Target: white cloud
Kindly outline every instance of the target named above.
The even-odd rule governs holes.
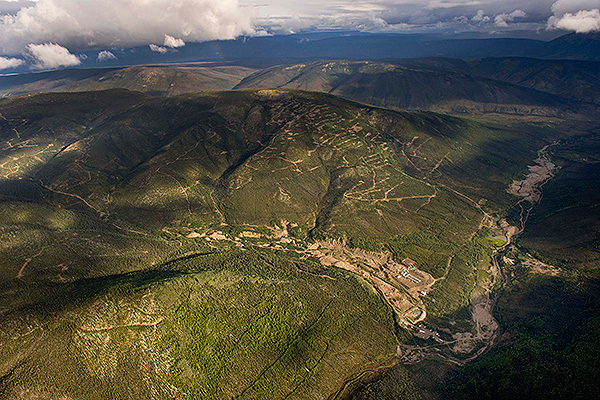
[[[484,15],[484,11],[480,9],[477,12],[471,19],[474,23],[475,22],[485,23],[490,21],[490,17]]]
[[[185,46],[185,42],[181,39],[172,37],[173,36],[165,35],[164,40],[164,46],[172,48],[176,48]]]
[[[66,48],[54,43],[47,43],[43,44],[29,44],[27,47],[29,54],[33,59],[33,69],[50,69],[71,66],[79,65],[81,61],[78,57],[70,53]]]
[[[97,60],[100,62],[104,61],[117,59],[117,58],[112,52],[104,50],[98,53]]]
[[[524,11],[520,10],[516,10],[512,12],[507,14],[508,13],[502,13],[495,16],[494,21],[495,25],[499,26],[500,27],[508,27],[508,22],[512,22],[516,20],[515,19],[519,18],[523,18],[527,16],[527,15]]]
[[[71,49],[124,47],[160,43],[165,39],[165,35],[187,41],[200,41],[218,39],[231,39],[243,34],[252,34],[254,30],[251,21],[252,13],[242,9],[237,0],[40,0],[27,7],[23,7],[15,14],[0,15],[0,54],[18,54],[30,43],[38,44],[52,42]]]
[[[590,10],[581,10],[574,14],[570,13],[566,13],[560,17],[553,16],[549,19],[548,24],[549,27],[574,31],[578,33],[586,33],[594,31],[600,31],[600,9],[594,9]]]
[[[532,30],[545,27],[551,15],[555,23],[568,13],[573,14],[560,24],[570,26],[569,19],[577,18],[580,11],[598,9],[600,0],[369,0],[363,1],[341,0],[38,0],[0,0],[0,54],[16,55],[23,51],[29,43],[56,43],[72,51],[90,48],[120,48],[153,44],[168,51],[194,41],[235,38],[240,35],[252,35],[297,32],[319,29],[355,29],[371,31],[390,31],[413,30],[422,32],[441,29],[455,31],[519,29]]]
[[[17,58],[0,57],[0,70],[19,67],[25,63],[24,60]]]
[[[150,51],[157,52],[163,54],[167,53],[168,49],[165,47],[159,46],[155,44],[150,44],[149,47],[152,50]]]
[[[562,29],[574,31],[578,33],[585,33],[595,31],[600,31],[600,0],[559,0],[554,2],[551,8],[553,15],[548,19],[547,26],[550,29]]]

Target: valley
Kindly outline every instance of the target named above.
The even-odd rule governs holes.
[[[282,89],[257,89],[186,94],[162,99],[124,90],[26,95],[0,100],[2,135],[7,144],[0,150],[1,280],[1,393],[7,397],[39,396],[101,398],[131,395],[142,397],[262,398],[285,376],[289,384],[279,385],[278,398],[313,398],[358,396],[363,386],[392,379],[393,391],[413,396],[428,390],[414,380],[414,368],[441,364],[452,372],[489,358],[507,332],[496,308],[523,268],[552,279],[563,276],[554,264],[541,264],[519,245],[546,187],[564,171],[553,153],[591,133],[587,120],[474,120],[427,112],[394,111],[366,105],[321,93]]]

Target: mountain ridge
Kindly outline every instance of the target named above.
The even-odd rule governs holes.
[[[455,113],[486,112],[496,112],[512,114],[557,115],[564,113],[577,113],[587,108],[593,110],[595,107],[538,90],[484,77],[480,78],[458,72],[456,69],[442,69],[428,66],[429,60],[417,60],[406,63],[359,61],[321,61],[305,64],[270,68],[256,73],[244,79],[234,88],[273,87],[318,90],[330,93],[361,102],[390,108],[409,109],[429,109],[435,111]]]

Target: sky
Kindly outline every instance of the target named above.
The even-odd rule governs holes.
[[[373,0],[369,1],[335,0],[0,0],[0,70],[13,68],[26,65],[35,70],[51,69],[78,65],[82,60],[72,52],[87,49],[98,49],[97,63],[116,58],[110,50],[145,45],[159,53],[174,51],[188,43],[220,39],[231,39],[242,36],[257,36],[337,29],[348,29],[372,32],[396,32],[400,33],[423,32],[484,32],[502,35],[510,31],[541,31],[554,30],[583,32],[600,31],[600,0]]]
[[[557,28],[568,30],[577,30],[581,24],[583,31],[600,30],[600,0],[383,0],[361,1],[334,0],[306,1],[284,0],[241,0],[243,4],[257,11],[255,23],[277,33],[290,33],[308,29],[351,28],[375,31],[438,31],[448,30],[461,32],[465,31],[502,32],[508,30],[541,30]]]

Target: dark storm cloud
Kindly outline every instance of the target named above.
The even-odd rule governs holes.
[[[303,1],[282,0],[269,2],[261,1],[259,17],[256,22],[270,30],[291,31],[330,28],[362,28],[368,30],[398,30],[417,29],[478,30],[482,31],[523,29],[536,30],[550,28],[559,28],[575,30],[572,26],[585,19],[586,26],[594,26],[595,11],[578,13],[583,10],[591,11],[600,7],[600,0],[467,0],[396,0],[348,1],[343,0]],[[253,4],[251,0],[246,0],[247,4]]]
[[[485,21],[494,22],[496,15],[509,15],[517,10],[523,11],[524,15],[519,18],[519,22],[545,23],[552,14],[551,9],[554,0],[541,0],[528,2],[515,0],[501,1],[487,1],[483,1],[447,2],[442,1],[430,2],[424,7],[422,3],[406,4],[394,4],[395,2],[388,3],[386,9],[381,16],[387,22],[392,24],[397,23],[422,24],[448,23],[458,21],[484,22],[477,19],[477,14],[489,17]]]

